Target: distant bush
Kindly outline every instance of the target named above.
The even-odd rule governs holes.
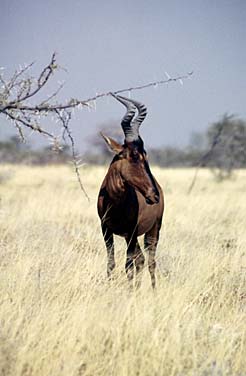
[[[234,169],[239,168],[246,168],[246,121],[237,118],[233,115],[229,115],[225,114],[219,121],[212,124],[208,129],[207,136],[209,144],[212,144],[214,139],[216,143],[207,164],[212,170],[217,179],[220,180],[230,177]]]
[[[210,125],[205,133],[192,133],[191,140],[189,146],[182,148],[168,146],[157,148],[151,148],[147,150],[151,163],[163,167],[195,167],[200,163],[201,168],[205,166],[210,167],[217,180],[221,180],[231,176],[233,169],[238,168],[246,168],[246,122],[231,115],[226,114],[217,122]],[[0,163],[14,163],[37,164],[41,165],[48,164],[60,164],[72,160],[68,145],[64,145],[62,149],[57,152],[48,147],[38,150],[34,150],[21,142],[18,137],[13,137],[8,140],[0,142]],[[106,135],[113,137],[120,142],[121,130],[115,125],[114,121],[108,125],[102,124],[97,133],[88,140],[89,147],[87,152],[83,154],[82,161],[88,164],[103,165],[110,163],[112,159],[112,153],[105,147],[105,143],[99,134],[100,129]],[[206,159],[202,160],[204,155],[206,155]]]
[[[11,163],[16,164],[20,163],[25,164],[34,164],[40,165],[52,163],[53,164],[62,163],[66,162],[71,159],[68,146],[64,145],[61,150],[57,151],[53,151],[50,147],[46,147],[42,149],[38,150],[31,149],[28,145],[21,142],[18,137],[14,136],[9,139],[10,140],[0,142],[0,163]]]
[[[196,167],[199,163],[201,167],[207,166],[211,168],[213,173],[218,179],[222,179],[231,175],[231,171],[235,168],[246,168],[246,121],[237,118],[233,115],[224,114],[218,122],[211,124],[206,131],[202,133],[196,132],[192,133],[190,143],[187,147],[183,148],[167,146],[148,149],[148,155],[151,163],[164,167]],[[89,150],[84,157],[85,162],[93,164],[102,164],[109,163],[112,158],[112,153],[105,147],[105,143],[100,138],[99,131],[118,140],[122,132],[116,126],[114,121],[107,125],[102,124],[97,133],[88,140],[90,146]],[[206,155],[206,159],[202,160],[204,155]]]

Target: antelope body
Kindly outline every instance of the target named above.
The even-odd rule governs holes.
[[[163,214],[164,205],[162,189],[153,176],[150,170],[143,141],[139,135],[139,128],[147,113],[146,107],[142,104],[133,100],[112,94],[114,97],[126,107],[127,111],[121,123],[125,136],[125,140],[122,146],[109,137],[102,135],[107,144],[115,154],[108,171],[101,186],[98,199],[98,213],[101,220],[101,225],[104,238],[106,244],[108,260],[107,267],[107,273],[109,278],[115,266],[113,234],[121,236],[125,238],[127,245],[127,254],[125,266],[128,280],[132,282],[134,275],[134,264],[136,269],[136,285],[139,286],[141,281],[141,272],[143,269],[145,259],[138,242],[137,237],[144,234],[144,245],[149,254],[148,261],[148,265],[153,289],[155,286],[155,266],[156,268],[155,256]],[[136,109],[139,114],[134,118]]]

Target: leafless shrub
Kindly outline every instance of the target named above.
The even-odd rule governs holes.
[[[40,134],[49,138],[54,150],[59,150],[61,138],[67,139],[71,147],[73,159],[74,167],[81,189],[87,195],[82,184],[79,173],[79,165],[78,158],[75,152],[75,143],[69,125],[71,117],[71,110],[80,107],[87,107],[94,106],[96,100],[112,94],[112,91],[101,93],[85,100],[76,99],[72,98],[62,103],[57,102],[57,96],[64,85],[61,85],[47,98],[42,99],[37,102],[37,99],[53,75],[59,68],[59,66],[56,61],[56,54],[53,52],[50,62],[41,72],[37,78],[31,76],[29,73],[34,63],[25,66],[16,71],[11,77],[6,79],[3,73],[0,74],[0,114],[6,117],[15,126],[22,141],[25,141],[25,132],[27,129]],[[189,78],[192,74],[192,72],[185,75],[172,78],[169,75],[167,79],[148,83],[143,85],[117,90],[113,92],[114,94],[139,90],[173,82],[179,82],[183,84],[183,79]],[[47,116],[60,125],[59,134],[55,135],[41,124]],[[36,103],[32,103],[34,99]]]

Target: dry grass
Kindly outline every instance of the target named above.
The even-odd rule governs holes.
[[[216,184],[208,171],[201,171],[196,187],[189,197],[186,193],[193,174],[192,170],[170,170],[152,169],[166,191],[166,210],[163,227],[158,249],[158,287],[154,294],[150,287],[150,279],[147,268],[144,272],[142,288],[137,292],[129,293],[124,270],[125,244],[120,238],[116,240],[117,267],[114,281],[110,283],[106,280],[106,254],[96,211],[96,196],[106,168],[85,168],[82,172],[86,187],[92,199],[89,204],[82,195],[70,169],[66,167],[31,168],[27,167],[0,166],[0,176],[8,176],[0,184],[0,247],[1,253],[0,276],[0,375],[92,376],[99,375],[246,375],[246,338],[245,333],[246,311],[245,264],[246,226],[246,172],[238,171],[235,180]]]

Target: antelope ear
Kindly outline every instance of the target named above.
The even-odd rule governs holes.
[[[102,134],[104,133],[100,132],[101,135],[110,149],[112,151],[117,154],[119,154],[123,149],[123,147],[121,145],[111,138],[104,135]]]

